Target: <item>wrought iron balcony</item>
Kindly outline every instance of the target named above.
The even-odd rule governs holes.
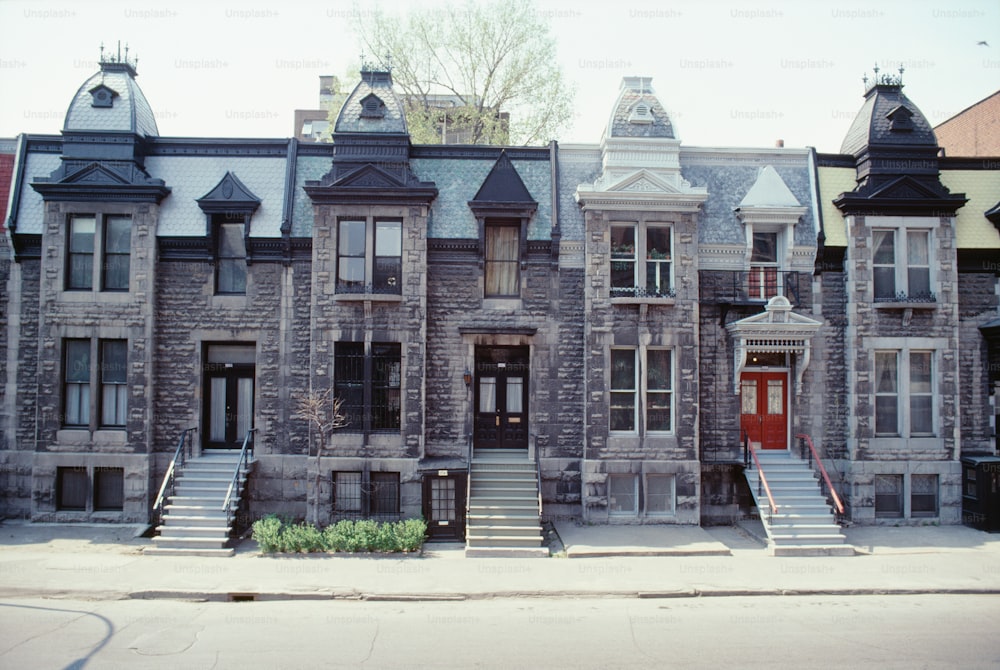
[[[720,271],[712,274],[724,275],[720,281],[712,282],[708,285],[702,282],[702,294],[704,298],[719,303],[743,304],[766,303],[771,297],[780,296],[786,297],[793,306],[799,305],[799,271],[784,271],[769,267],[754,267],[749,270],[737,271]]]
[[[660,299],[675,298],[677,293],[673,288],[667,289],[658,289],[654,287],[610,287],[610,298]]]
[[[934,293],[930,292],[922,292],[910,294],[900,292],[893,295],[876,296],[873,302],[883,304],[888,303],[911,304],[931,304],[936,303],[936,297]]]
[[[360,295],[401,295],[401,285],[398,283],[389,284],[391,283],[368,284],[351,282],[338,282],[336,286],[336,294]]]

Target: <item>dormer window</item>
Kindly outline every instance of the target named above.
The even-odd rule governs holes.
[[[378,119],[384,118],[386,110],[385,103],[379,97],[374,94],[370,94],[361,100],[361,118]]]
[[[629,116],[629,122],[636,124],[647,124],[652,123],[654,119],[648,104],[644,102],[640,102],[633,106]]]
[[[101,84],[88,91],[92,96],[92,107],[109,108],[113,106],[113,101],[119,94],[108,86]]]
[[[913,114],[906,106],[899,105],[885,115],[890,120],[890,131],[897,131],[906,132],[911,131],[915,128],[912,120]]]

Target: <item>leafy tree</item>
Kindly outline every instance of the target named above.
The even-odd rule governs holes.
[[[393,82],[402,94],[410,136],[415,143],[442,143],[443,127],[460,130],[463,144],[545,144],[572,118],[573,91],[556,63],[556,46],[546,21],[537,15],[529,0],[480,3],[468,0],[464,3],[432,8],[413,8],[406,16],[376,12],[357,13],[355,24],[364,51],[386,58],[392,69]]]

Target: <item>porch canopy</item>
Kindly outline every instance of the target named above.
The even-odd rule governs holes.
[[[790,302],[784,296],[775,296],[769,300],[763,313],[751,316],[731,323],[726,326],[734,341],[734,393],[739,393],[741,375],[746,363],[748,353],[797,353],[795,368],[795,387],[796,393],[800,392],[803,373],[810,363],[812,337],[822,325],[822,322],[794,313]]]

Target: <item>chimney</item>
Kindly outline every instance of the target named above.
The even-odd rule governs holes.
[[[782,139],[777,139],[775,143],[775,147],[778,148],[783,148],[784,146],[784,140]]]

